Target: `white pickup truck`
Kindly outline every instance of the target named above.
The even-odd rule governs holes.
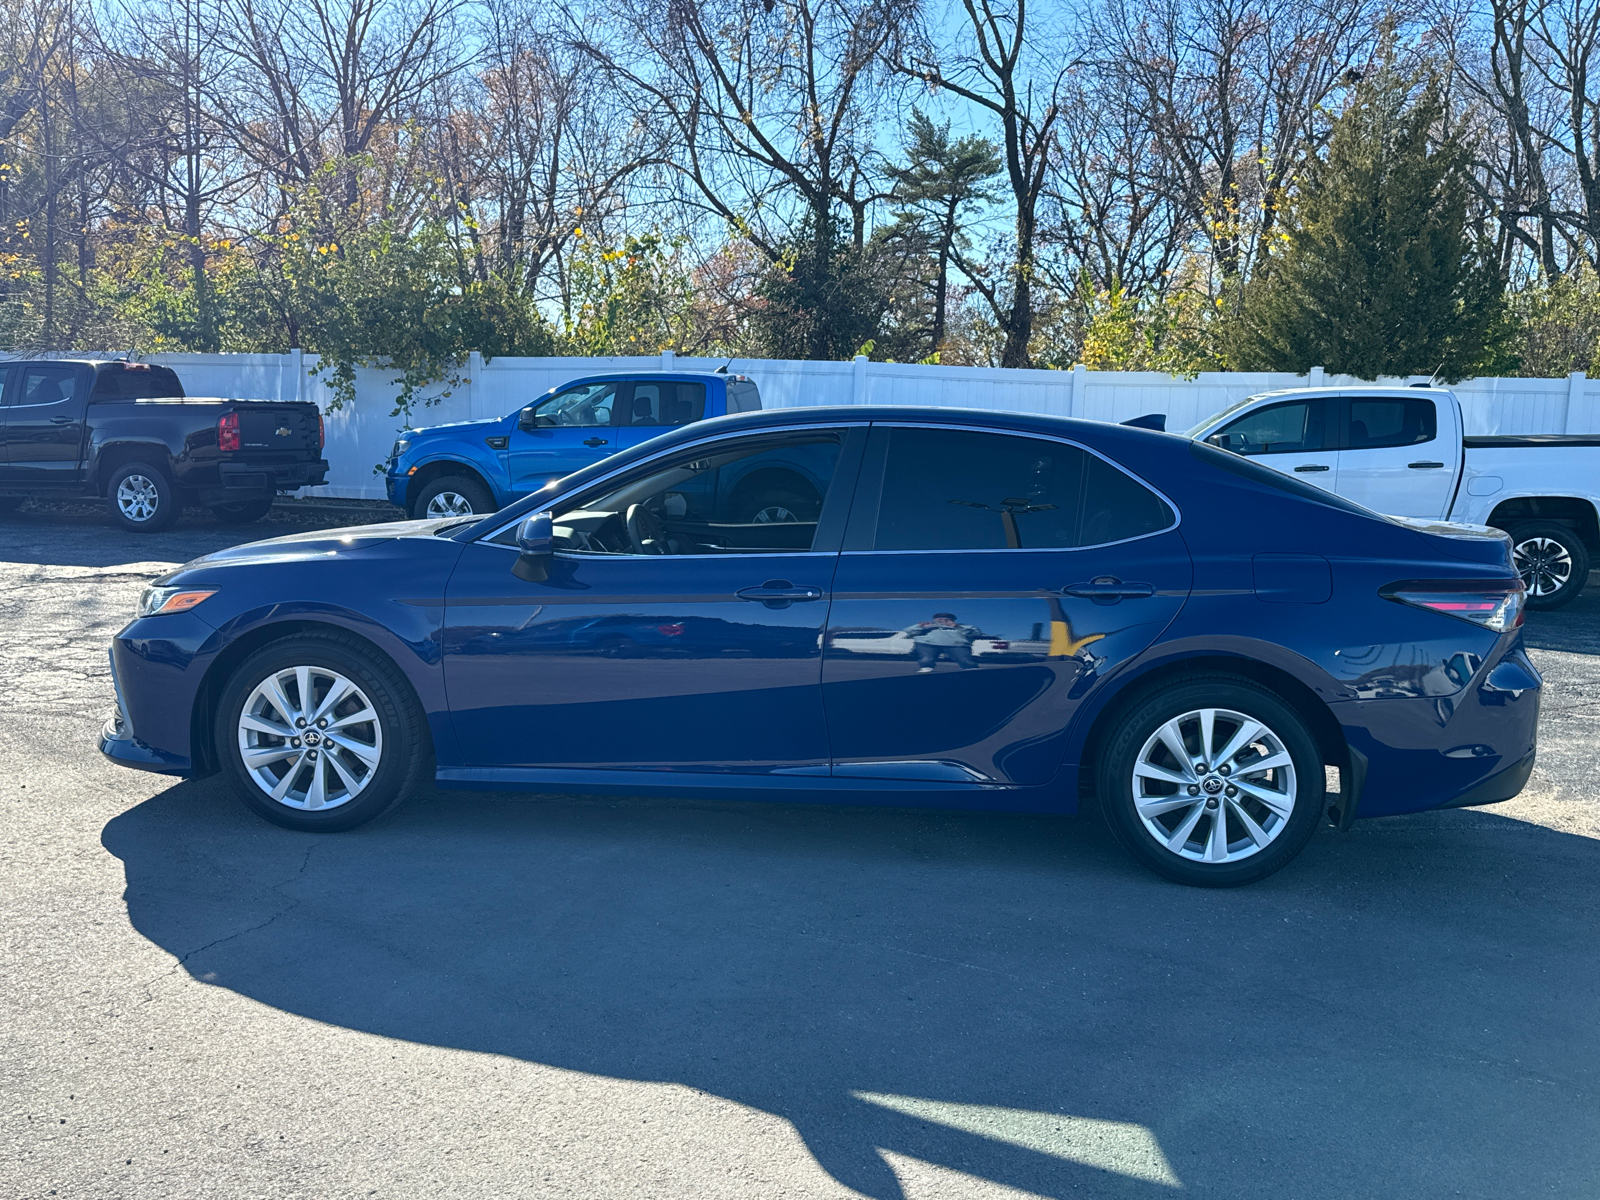
[[[1584,589],[1592,557],[1600,555],[1600,434],[1463,436],[1461,405],[1447,388],[1374,386],[1287,390],[1255,395],[1199,423],[1187,435],[1244,455],[1385,514],[1494,526],[1511,535],[1516,563],[1527,584],[1529,607],[1549,609],[1568,603]]]

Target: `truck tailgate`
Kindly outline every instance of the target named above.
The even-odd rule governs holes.
[[[277,404],[267,402],[239,403],[234,410],[239,414],[240,454],[247,457],[259,457],[262,452],[303,454],[310,451],[314,458],[320,453],[321,444],[318,415],[315,406],[305,402]]]

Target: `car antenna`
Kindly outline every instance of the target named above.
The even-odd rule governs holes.
[[[715,370],[714,373],[721,374],[727,374],[730,365],[734,358],[730,357],[727,361]]]
[[[1413,383],[1407,386],[1417,388],[1435,388],[1439,373],[1442,369],[1442,361],[1439,366],[1432,374],[1427,382],[1423,383]]]

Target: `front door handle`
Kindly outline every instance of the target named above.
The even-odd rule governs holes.
[[[51,418],[52,424],[67,424],[72,423],[77,419],[71,416],[59,415]]]
[[[1069,585],[1060,590],[1067,596],[1092,599],[1098,604],[1112,604],[1124,599],[1146,598],[1154,595],[1155,589],[1152,584],[1139,582],[1124,582],[1113,576],[1099,576],[1088,582]]]
[[[1312,464],[1306,464],[1295,467],[1294,471],[1298,473],[1324,472],[1330,469],[1328,465]]]
[[[792,603],[819,600],[824,595],[822,587],[803,585],[795,585],[787,580],[769,580],[759,586],[747,587],[734,593],[740,599],[764,603],[768,608],[783,608]]]
[[[1439,469],[1444,467],[1443,462],[1429,461],[1419,461],[1408,464],[1409,469]]]
[[[592,437],[582,443],[587,447],[599,447],[607,444],[607,439]]]

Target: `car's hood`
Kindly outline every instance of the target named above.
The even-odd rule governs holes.
[[[319,558],[333,558],[403,537],[430,536],[442,525],[451,523],[452,518],[417,521],[392,522],[301,533],[244,544],[209,554],[189,562],[166,578],[206,567],[245,563],[301,561]]]
[[[456,434],[497,427],[503,424],[505,418],[493,418],[451,422],[411,429],[401,436],[412,437],[437,433],[445,433]]]

